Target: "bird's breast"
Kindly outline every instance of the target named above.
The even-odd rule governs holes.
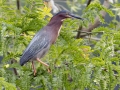
[[[60,33],[61,28],[63,26],[58,27],[60,28],[57,28],[54,30],[52,36],[53,34],[52,39],[52,43],[53,45],[56,41]]]
[[[58,28],[58,33],[57,35],[58,37],[62,26],[60,26],[59,30]]]

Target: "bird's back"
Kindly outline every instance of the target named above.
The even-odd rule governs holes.
[[[49,49],[50,47],[50,39],[47,34],[46,31],[45,29],[44,31],[44,28],[38,32],[34,37],[24,52],[20,60],[20,65],[23,65],[30,60],[32,60],[38,58],[42,58],[46,53]]]

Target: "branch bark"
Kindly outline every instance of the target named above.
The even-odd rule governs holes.
[[[16,68],[13,68],[13,71],[16,76],[18,76],[18,73]],[[18,62],[14,59],[12,59],[11,62],[11,64]]]
[[[83,34],[82,36],[81,31],[88,32],[90,32],[95,28],[99,26],[101,24],[98,16],[96,16],[95,21],[95,23],[94,24],[90,23],[88,26],[88,28],[83,28],[83,27],[80,29],[78,29],[78,32],[76,36],[77,40],[79,38],[82,38],[88,35],[89,34]],[[104,0],[103,6],[106,8],[109,8],[110,4],[108,0]],[[101,11],[100,13],[103,18],[105,18],[106,14],[106,12],[105,11]]]
[[[86,7],[90,4],[92,0],[88,0],[87,5]]]
[[[20,1],[18,0],[16,1],[17,9],[20,10]]]

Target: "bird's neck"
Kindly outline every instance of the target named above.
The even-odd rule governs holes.
[[[52,37],[52,41],[50,42],[54,43],[59,35],[60,31],[63,21],[57,20],[53,20],[55,21],[50,21],[47,26],[48,26],[49,29],[46,30],[50,30],[49,33],[51,33]]]
[[[61,26],[63,22],[62,20],[56,20],[58,19],[54,20],[55,21],[52,20],[50,21],[47,26],[48,26],[52,29],[49,30],[51,30],[55,33],[58,33],[59,34],[61,27]]]
[[[58,26],[58,27],[61,26],[63,22],[63,20],[60,19],[57,19],[57,18],[52,18],[48,24],[48,26],[54,26],[55,27],[55,26]],[[54,25],[56,25],[54,26]],[[53,20],[54,19],[54,20]]]

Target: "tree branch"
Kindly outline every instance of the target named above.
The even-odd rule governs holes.
[[[81,34],[81,32],[79,31],[89,32],[90,32],[95,28],[99,26],[101,24],[98,16],[95,18],[95,23],[94,24],[90,23],[88,26],[88,28],[83,28],[83,26],[80,31],[78,28],[79,32],[77,33],[76,38],[81,38],[85,37],[87,34]],[[109,8],[110,4],[108,0],[104,0],[103,6],[106,8]],[[101,11],[100,13],[103,18],[105,18],[106,12],[105,11]],[[78,36],[79,36],[80,37],[78,37]]]
[[[17,9],[20,10],[20,1],[18,0],[16,1]]]
[[[13,68],[13,71],[16,76],[18,76],[18,73],[16,68]],[[18,62],[14,59],[12,59],[11,62],[11,64]]]
[[[90,4],[92,0],[88,0],[87,5],[86,7]]]

